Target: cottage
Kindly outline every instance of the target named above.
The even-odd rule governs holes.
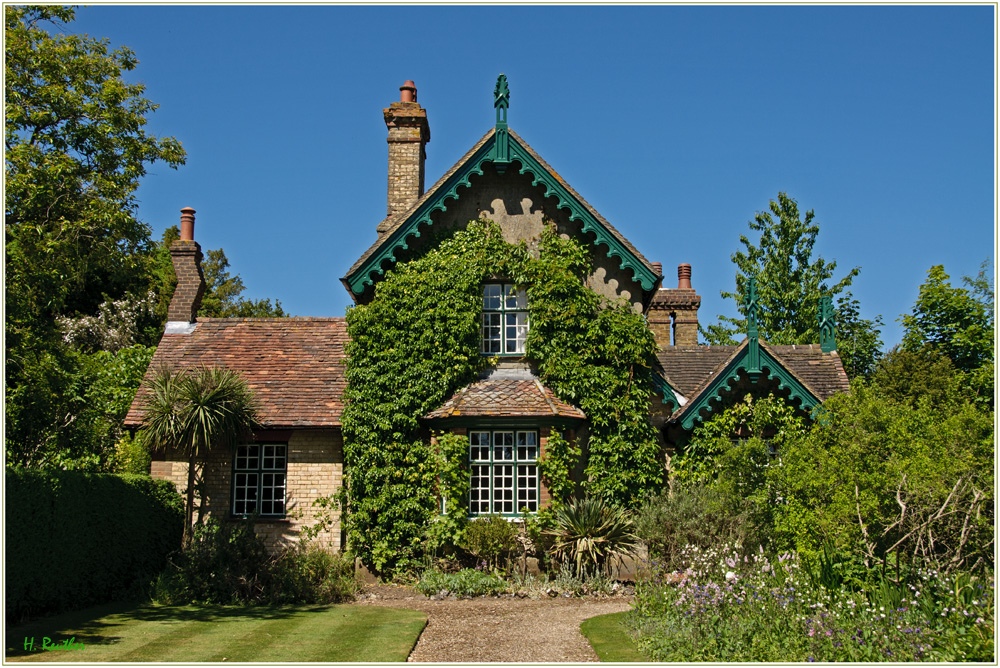
[[[802,346],[771,346],[757,337],[752,308],[747,337],[738,347],[697,345],[699,297],[691,284],[691,265],[679,265],[677,288],[663,287],[662,266],[650,261],[576,191],[506,123],[510,94],[502,74],[495,89],[496,124],[426,192],[424,162],[430,134],[427,112],[420,106],[412,80],[401,86],[400,100],[383,110],[389,146],[387,215],[375,228],[377,238],[340,280],[357,304],[368,303],[387,270],[421,252],[436,236],[423,232],[455,229],[474,219],[490,219],[499,225],[506,241],[536,246],[545,224],[564,236],[580,239],[593,248],[594,266],[585,284],[599,294],[624,301],[644,315],[660,349],[650,410],[665,456],[682,443],[698,423],[748,392],[777,393],[804,411],[849,386],[836,350],[831,308],[825,308],[821,344]],[[213,451],[201,466],[201,504],[211,516],[229,518],[259,513],[258,530],[274,543],[291,538],[312,521],[312,501],[340,490],[344,468],[342,425],[347,335],[345,318],[223,319],[196,317],[204,286],[199,245],[194,240],[194,210],[182,209],[181,238],[170,248],[178,279],[163,337],[149,368],[183,369],[216,363],[240,371],[261,402],[263,430],[233,451]],[[515,515],[522,507],[534,512],[548,502],[548,491],[537,467],[552,429],[586,441],[588,415],[543,385],[524,352],[530,324],[526,291],[501,279],[483,283],[481,354],[497,358],[489,370],[422,418],[430,430],[454,432],[468,439],[469,515]],[[151,475],[186,485],[186,459],[169,452],[156,454]],[[125,422],[136,429],[142,421],[141,391]],[[323,538],[340,548],[339,516]]]

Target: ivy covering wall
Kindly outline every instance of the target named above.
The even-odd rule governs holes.
[[[584,286],[593,263],[587,247],[547,229],[540,240],[536,257],[525,244],[507,244],[498,225],[488,221],[472,221],[414,260],[396,265],[377,286],[373,300],[348,311],[347,405],[342,417],[347,472],[344,498],[349,545],[371,569],[383,576],[418,568],[429,541],[445,539],[444,533],[460,531],[464,510],[440,522],[437,494],[444,493],[451,507],[462,508],[465,485],[443,483],[462,479],[466,449],[461,439],[438,438],[433,445],[419,418],[442,404],[453,392],[470,383],[492,360],[479,354],[483,281],[501,279],[526,287],[529,299],[528,359],[536,364],[542,381],[562,399],[580,407],[589,417],[585,449],[560,448],[560,461],[542,465],[543,473],[558,477],[575,464],[574,457],[587,456],[585,492],[621,505],[632,505],[645,491],[662,486],[663,469],[649,410],[655,342],[644,321],[623,299],[613,303]],[[571,488],[562,482],[556,492]]]

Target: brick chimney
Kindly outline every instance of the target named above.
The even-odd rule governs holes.
[[[196,315],[206,288],[205,282],[201,267],[202,255],[200,245],[193,240],[194,232],[195,210],[189,207],[181,209],[181,229],[180,238],[172,243],[170,252],[177,280],[177,284],[168,309],[167,332],[191,329],[185,326],[196,321]]]
[[[406,81],[400,88],[400,101],[391,103],[389,108],[383,109],[384,120],[388,129],[388,167],[387,218],[408,209],[424,192],[426,145],[430,140],[430,132],[426,112],[417,102],[417,91],[413,81]],[[385,231],[380,224],[380,234]]]
[[[700,306],[701,298],[691,286],[691,264],[683,263],[678,266],[678,285],[677,289],[660,288],[654,297],[647,313],[647,321],[657,343],[661,349],[672,346],[695,346],[698,342],[698,323],[697,312]]]

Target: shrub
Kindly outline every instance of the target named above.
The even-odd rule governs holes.
[[[466,549],[479,560],[492,569],[507,570],[512,556],[519,549],[518,534],[512,523],[501,517],[495,515],[469,522],[466,528],[464,540]]]
[[[456,596],[473,596],[496,595],[506,592],[508,588],[508,584],[496,574],[487,571],[475,569],[463,569],[455,573],[446,574],[436,570],[432,570],[425,572],[416,586],[417,590],[428,596],[442,594],[452,594]]]
[[[294,603],[329,603],[352,599],[357,589],[352,560],[344,555],[331,553],[314,545],[303,543],[288,547],[274,556],[268,551],[262,539],[254,532],[253,520],[221,523],[212,518],[195,528],[191,544],[174,558],[169,567],[158,577],[152,597],[158,602],[173,605],[195,603],[243,605]]]
[[[50,471],[7,469],[5,473],[6,608],[9,619],[80,608],[114,600],[145,595],[145,588],[165,564],[168,553],[180,546],[184,504],[172,484],[144,476],[122,476],[58,470]]]
[[[634,523],[623,510],[609,506],[600,496],[574,500],[557,509],[554,514],[555,527],[545,532],[554,539],[551,551],[555,562],[572,564],[576,575],[581,578],[600,573],[605,573],[610,576],[612,567],[626,556],[635,554],[639,540],[634,531]]]
[[[635,520],[637,534],[647,545],[650,559],[660,562],[671,571],[681,568],[681,555],[683,548],[689,545],[705,549],[725,543],[735,543],[746,544],[754,542],[748,534],[746,513],[733,513],[723,503],[722,499],[708,487],[700,484],[685,486],[677,484],[672,492],[665,490],[656,495],[647,497],[637,512]]]

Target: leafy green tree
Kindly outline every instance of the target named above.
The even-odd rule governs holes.
[[[175,139],[154,137],[144,130],[146,119],[157,107],[143,96],[144,86],[125,82],[122,75],[136,67],[136,56],[126,48],[111,51],[106,41],[56,31],[74,17],[73,9],[55,6],[5,6],[5,175],[6,367],[5,446],[10,464],[36,466],[74,466],[77,455],[88,468],[103,457],[100,444],[81,442],[92,414],[87,414],[89,363],[79,355],[105,347],[110,353],[146,342],[139,333],[77,340],[66,330],[75,318],[88,317],[110,321],[147,297],[150,287],[147,268],[153,247],[147,226],[136,218],[135,191],[149,164],[161,161],[174,168],[184,162],[184,151]],[[148,323],[140,322],[139,330],[148,331]],[[97,321],[76,328],[86,330]]]
[[[201,367],[178,375],[167,369],[159,369],[155,374],[143,402],[144,415],[141,427],[137,435],[141,443],[150,450],[172,450],[187,454],[188,460],[184,546],[190,543],[193,522],[196,467],[201,457],[214,448],[229,448],[252,435],[252,431],[260,426],[258,420],[259,405],[252,391],[238,372],[222,367]]]
[[[836,312],[839,351],[850,374],[861,375],[870,374],[881,348],[880,333],[881,319],[868,320],[860,318],[858,303],[847,289],[861,270],[857,266],[840,279],[834,279],[837,264],[812,255],[820,229],[813,210],[807,211],[803,220],[796,201],[780,191],[777,199],[770,202],[768,211],[758,212],[749,224],[750,230],[761,234],[756,244],[744,234],[739,237],[744,249],[733,254],[732,259],[737,268],[735,292],[721,291],[722,298],[735,300],[741,317],[719,316],[719,322],[701,330],[707,343],[731,345],[737,343],[736,337],[745,330],[746,306],[743,302],[748,277],[756,276],[758,300],[760,306],[759,329],[761,337],[773,344],[804,344],[817,342],[819,338],[817,315],[820,296],[827,295],[837,297]]]
[[[963,281],[969,288],[952,287],[943,265],[932,266],[928,273],[928,279],[921,285],[918,298],[910,314],[902,316],[904,330],[902,348],[912,353],[927,347],[947,357],[961,376],[962,384],[967,392],[981,402],[992,404],[994,371],[994,290],[989,271],[989,261],[985,261],[976,278],[963,277]]]
[[[149,249],[149,228],[135,217],[135,191],[149,164],[161,161],[174,168],[184,163],[185,153],[176,139],[151,136],[142,128],[157,106],[143,97],[144,85],[124,82],[123,73],[134,69],[138,61],[128,48],[109,51],[107,40],[45,31],[40,24],[70,22],[75,15],[69,7],[37,6],[5,6],[6,180],[7,316],[19,335],[21,327],[50,322],[55,314],[93,313],[106,296],[118,297],[135,288],[139,257]]]
[[[958,400],[961,395],[959,378],[954,366],[948,357],[929,347],[922,347],[915,350],[908,350],[897,345],[880,359],[871,378],[871,383],[879,388],[889,398],[914,407],[921,398],[926,398],[932,405],[945,406]]]

